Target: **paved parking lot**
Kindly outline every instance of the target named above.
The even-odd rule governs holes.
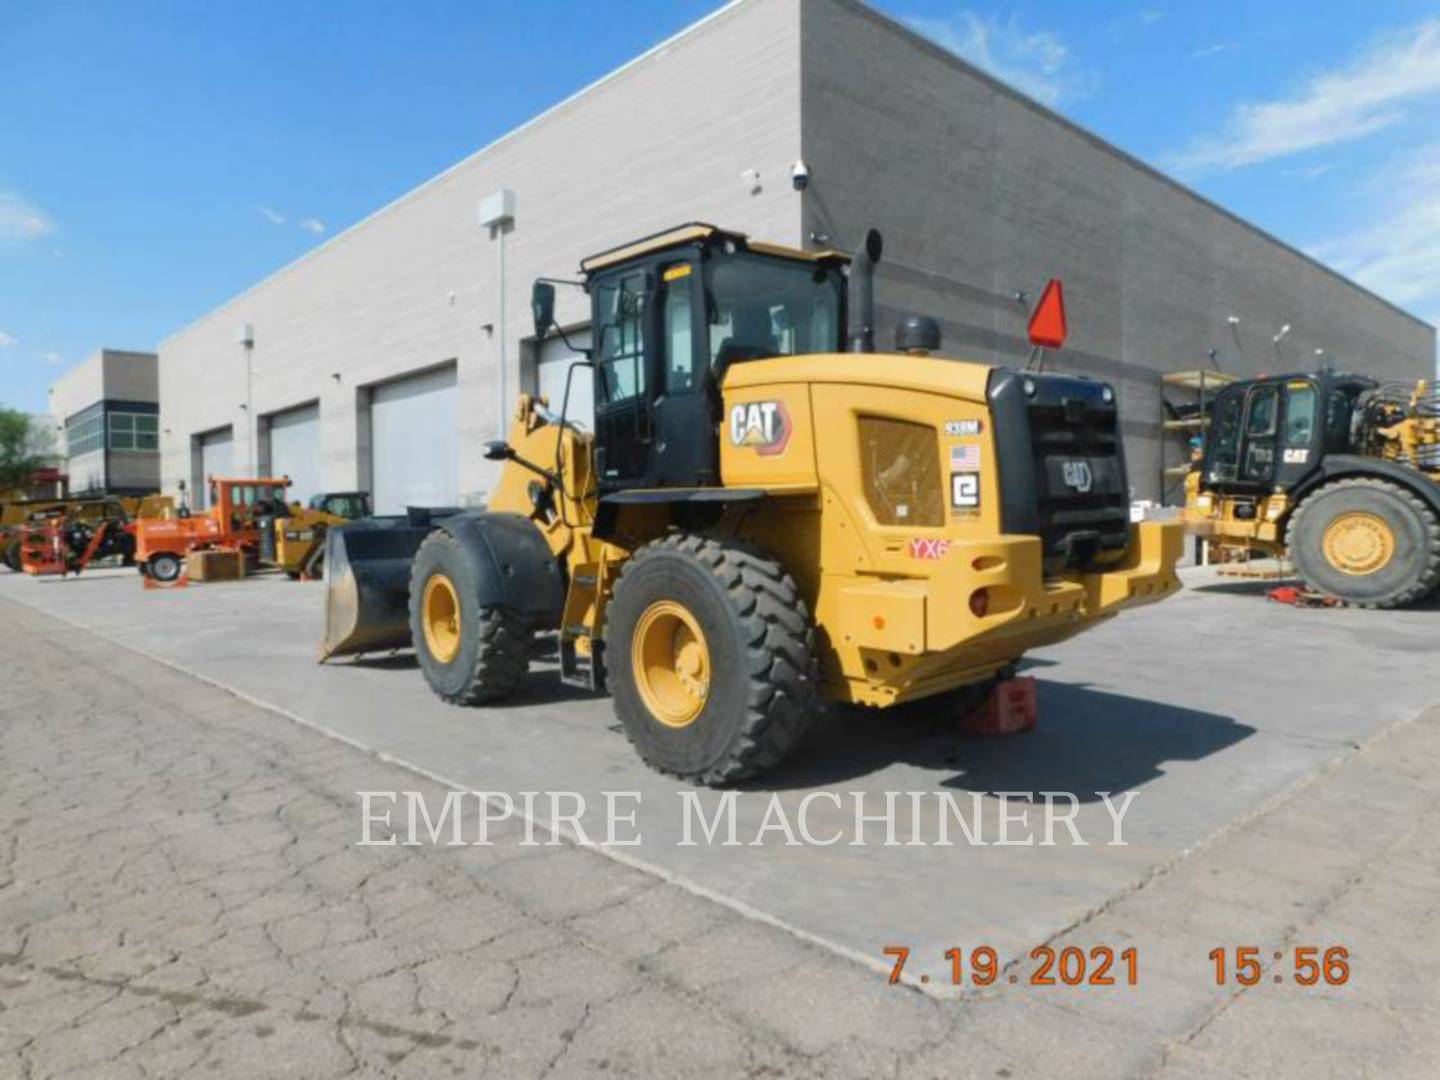
[[[1390,1074],[1423,1075],[1436,1062],[1440,857],[1434,767],[1440,760],[1440,714],[1419,715],[1436,693],[1434,612],[1293,611],[1195,571],[1190,592],[1035,657],[1043,717],[1036,733],[1011,740],[961,740],[922,709],[900,716],[844,712],[813,732],[793,765],[770,779],[790,813],[814,791],[1078,792],[1085,847],[678,846],[677,789],[639,767],[602,701],[572,695],[538,674],[523,702],[504,710],[454,710],[431,699],[409,659],[315,666],[319,587],[269,581],[146,594],[129,572],[46,581],[0,576],[0,592],[54,618],[0,600],[5,654],[16,666],[5,710],[3,811],[15,824],[1,881],[0,1047],[39,1076],[123,1047],[136,1076],[208,1061],[251,1062],[250,1076],[297,1055],[294,1075],[491,1068],[499,1075],[697,1072],[884,1075],[1178,1072],[1287,1073],[1299,1048],[1347,1075],[1359,1048]],[[359,790],[428,789],[437,802],[445,784],[486,791],[639,791],[641,846],[611,853],[560,848],[356,848]],[[945,948],[992,945],[1012,973],[1029,974],[1029,949],[1043,942],[1137,947],[1144,972],[1137,988],[1007,988],[947,1001]],[[1214,986],[1210,948],[1258,943],[1279,951],[1307,942],[1353,945],[1365,975],[1344,988],[1255,990]],[[1121,847],[1108,847],[1109,815],[1096,792],[1137,790]],[[912,948],[907,974],[933,996],[885,985],[885,946]],[[768,789],[741,793],[737,829],[748,840],[767,811]],[[447,959],[457,998],[449,1012],[423,989]],[[811,814],[815,833],[850,827],[840,811]],[[1268,1049],[1254,1033],[1272,1022],[1293,1033]],[[537,973],[511,933],[543,942]],[[56,1038],[100,1018],[100,1035]],[[297,726],[260,702],[346,741]],[[272,940],[296,923],[299,945]]]

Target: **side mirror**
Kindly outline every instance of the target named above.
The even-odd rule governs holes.
[[[485,442],[483,455],[486,460],[495,461],[504,461],[509,459],[514,453],[506,440],[493,440]]]
[[[554,323],[555,289],[553,284],[537,280],[533,285],[531,303],[536,339],[542,339]]]

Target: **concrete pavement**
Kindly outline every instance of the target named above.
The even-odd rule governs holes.
[[[273,578],[160,593],[142,591],[133,572],[113,571],[66,580],[0,575],[0,593],[137,648],[463,789],[486,791],[575,791],[599,814],[607,791],[639,792],[641,847],[615,850],[618,856],[887,971],[883,947],[899,942],[915,948],[908,976],[930,975],[929,992],[946,986],[944,951],[958,943],[988,944],[1008,959],[1079,921],[1382,730],[1440,698],[1434,664],[1437,612],[1312,611],[1264,603],[1250,585],[1218,581],[1209,570],[1186,571],[1192,589],[1033,656],[1043,718],[1037,731],[1020,739],[955,739],[952,728],[920,705],[902,715],[845,709],[814,727],[792,761],[739,796],[736,811],[739,847],[682,846],[684,819],[677,785],[644,769],[614,723],[609,701],[560,686],[549,661],[539,663],[523,696],[503,709],[456,709],[433,698],[409,655],[316,666],[322,586]],[[1080,797],[1077,827],[1092,846],[855,847],[851,791],[952,793],[966,806],[972,793],[1065,791]],[[813,835],[846,838],[826,848],[748,845],[763,821],[774,789],[792,822],[807,795],[840,792],[843,802],[813,801],[808,808]],[[1138,792],[1125,821],[1125,847],[1110,846],[1110,815],[1098,792]],[[992,842],[1000,806],[987,794],[981,801]],[[909,804],[897,804],[901,838],[907,837]],[[932,804],[921,809],[933,835]],[[716,796],[700,796],[713,813]],[[936,902],[960,894],[963,904]]]
[[[1118,779],[1160,808],[1136,820],[1136,848],[679,849],[648,840],[640,855],[691,888],[695,880],[664,865],[678,852],[723,880],[755,859],[753,875],[713,900],[585,850],[568,848],[355,848],[357,790],[442,790],[407,771],[87,634],[0,600],[4,655],[11,661],[0,751],[8,842],[0,875],[0,1074],[181,1075],[213,1060],[217,1075],[456,1074],[777,1075],[1353,1075],[1364,1065],[1389,1075],[1432,1075],[1437,1059],[1440,848],[1434,770],[1440,759],[1440,714],[1414,719],[1435,651],[1429,611],[1360,624],[1351,612],[1291,612],[1244,596],[1195,591],[1183,618],[1148,624],[1124,642],[1132,662],[1203,643],[1212,657],[1307,628],[1305,678],[1281,684],[1276,665],[1214,682],[1218,709],[1245,717],[1221,725],[1123,693],[1127,656],[1088,655],[1094,686],[1062,679],[1082,638],[1041,658],[1046,697],[1082,709],[1098,693],[1120,714],[1049,715],[1033,737],[956,746],[918,715],[874,740],[874,717],[844,717],[805,751],[821,785],[879,790],[919,775],[923,791],[979,772],[993,790],[1043,790]],[[406,741],[379,748],[398,756],[453,738],[447,771],[472,767],[496,791],[507,739],[528,734],[536,771],[571,776],[598,750],[607,789],[645,789],[646,775],[602,744],[624,742],[581,707],[534,700],[504,714],[449,710],[437,729],[417,673],[403,665],[305,670],[318,683],[357,676],[403,703],[381,725],[346,692],[306,719],[384,736],[403,723]],[[161,595],[158,609],[129,576],[48,583],[2,578],[4,592],[78,620],[118,619],[136,645],[195,649],[197,666],[265,662],[278,642],[253,631],[264,616],[283,629],[296,591],[262,582]],[[1018,980],[953,1001],[923,997],[841,957],[884,933],[915,950],[911,975],[944,973],[943,947],[993,944]],[[1032,987],[1030,948],[1137,948],[1139,986]],[[1345,987],[1273,986],[1302,944],[1349,946],[1355,974]],[[1263,944],[1266,983],[1215,986],[1210,949]],[[1249,602],[1244,624],[1211,643],[1204,630],[1235,620],[1216,606]],[[1201,681],[1177,680],[1151,692],[1200,704]],[[267,692],[287,691],[300,671],[278,664]],[[817,788],[782,781],[786,800]],[[926,911],[944,936],[923,938]]]

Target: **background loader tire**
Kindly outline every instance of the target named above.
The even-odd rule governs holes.
[[[1350,478],[1327,484],[1305,498],[1293,515],[1288,532],[1289,553],[1299,575],[1310,588],[1358,607],[1390,609],[1407,606],[1426,598],[1440,582],[1440,524],[1431,508],[1412,492],[1399,485],[1376,478]],[[1362,539],[1347,549],[1338,526],[1345,521],[1358,523]],[[1364,570],[1372,550],[1377,565],[1373,571]],[[1348,559],[1348,572],[1342,566]]]
[[[168,584],[178,580],[182,573],[184,565],[180,557],[167,553],[154,555],[149,561],[146,568],[148,575],[154,580],[164,584]]]
[[[795,746],[818,707],[814,632],[806,605],[795,583],[779,563],[751,547],[731,539],[677,534],[642,547],[623,567],[608,609],[605,658],[616,712],[637,752],[653,769],[707,786],[734,783],[773,767]],[[702,630],[708,657],[708,688],[697,716],[679,723],[662,721],[647,705],[637,682],[635,636],[648,614],[667,605],[678,605]]]
[[[21,572],[21,541],[17,538],[6,543],[0,553],[0,559],[11,571]]]
[[[455,538],[443,531],[434,531],[422,543],[413,562],[409,601],[409,619],[412,640],[425,678],[437,696],[455,705],[473,705],[496,702],[510,696],[526,680],[532,631],[529,620],[506,609],[481,606],[477,598],[478,586]],[[447,659],[433,652],[425,630],[427,585],[438,575],[450,583],[458,604],[458,638],[453,656]]]

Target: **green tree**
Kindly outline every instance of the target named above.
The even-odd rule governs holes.
[[[53,433],[28,414],[17,410],[0,407],[0,491],[28,487],[34,474],[53,453]]]

